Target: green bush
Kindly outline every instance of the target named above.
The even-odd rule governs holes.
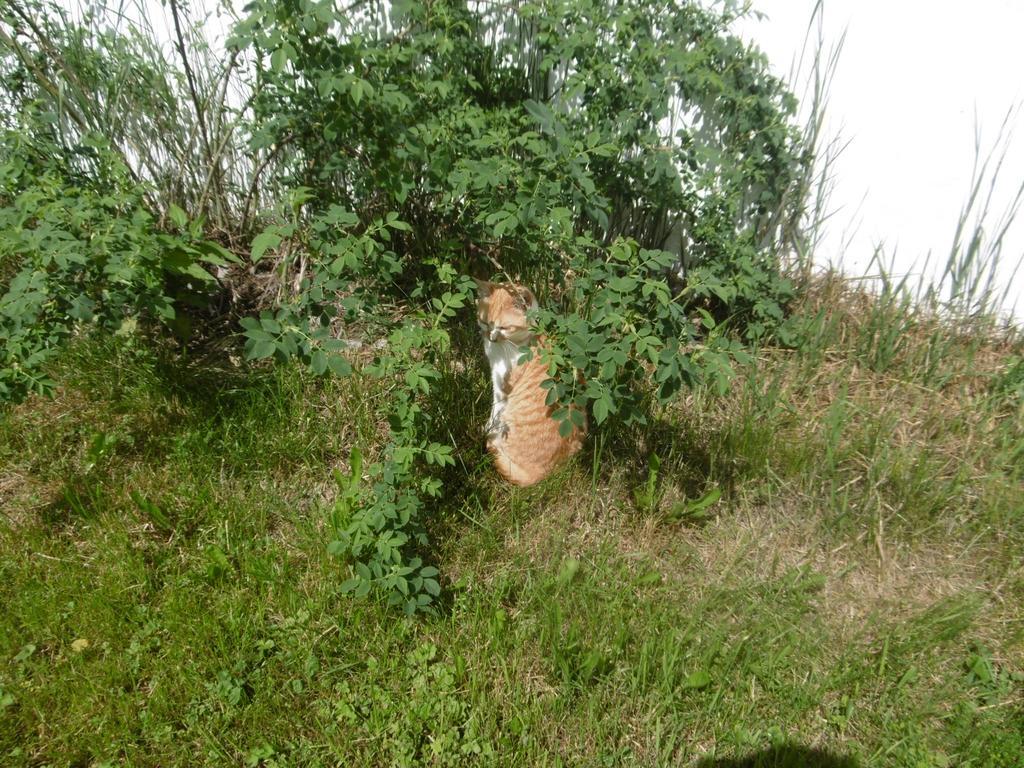
[[[45,131],[8,131],[0,136],[0,276],[0,401],[16,401],[33,392],[46,393],[52,386],[43,365],[59,351],[76,327],[99,327],[111,333],[131,333],[140,322],[155,320],[181,333],[188,330],[176,307],[207,304],[216,280],[206,269],[238,260],[221,246],[202,238],[201,222],[188,223],[181,209],[170,210],[175,232],[161,232],[144,202],[144,189],[130,178],[124,166],[100,136],[86,135],[72,157],[45,139]]]
[[[296,340],[249,325],[249,356],[301,354],[319,373],[326,365],[315,353],[339,305],[350,319],[384,328],[390,345],[371,371],[399,385],[387,458],[370,475],[381,479],[347,502],[334,551],[352,558],[354,576],[346,586],[362,595],[376,584],[411,611],[430,603],[424,580],[409,581],[423,565],[410,553],[423,542],[419,519],[441,487],[431,470],[435,432],[422,405],[451,341],[445,329],[472,297],[466,277],[498,273],[529,284],[550,301],[537,319],[550,341],[551,395],[558,419],[582,418],[570,403],[590,410],[598,426],[613,414],[626,423],[641,419],[652,373],[658,399],[667,401],[684,388],[709,379],[723,390],[746,341],[766,336],[781,319],[792,289],[779,270],[786,235],[802,215],[798,183],[804,162],[791,118],[796,103],[756,53],[728,34],[729,17],[686,2],[530,2],[494,5],[439,0],[393,3],[388,14],[373,5],[338,13],[333,3],[254,2],[230,43],[255,59],[257,142],[290,148],[284,173],[300,189],[314,236],[304,282],[281,309]],[[259,237],[260,255],[286,238],[275,224]],[[685,281],[672,280],[682,261],[688,268]],[[661,250],[676,235],[674,252]],[[343,302],[323,301],[334,292]]]
[[[438,587],[433,567],[423,564],[424,519],[443,496],[442,469],[454,464],[452,438],[429,404],[473,298],[471,276],[518,280],[534,288],[543,301],[536,319],[546,336],[557,419],[578,419],[588,410],[601,430],[644,420],[650,398],[665,402],[699,381],[726,388],[734,361],[778,326],[792,292],[779,263],[802,219],[808,162],[792,120],[796,102],[758,54],[729,33],[732,10],[712,11],[682,0],[546,0],[497,4],[444,0],[395,0],[386,10],[378,4],[255,0],[232,34],[226,62],[211,79],[197,78],[180,32],[177,40],[184,72],[168,78],[153,47],[134,37],[123,44],[17,10],[4,17],[9,104],[44,104],[60,129],[12,127],[7,142],[51,142],[23,169],[17,152],[4,152],[4,245],[7,396],[45,387],[45,378],[27,378],[81,321],[117,331],[147,316],[173,323],[182,304],[217,286],[201,264],[227,262],[230,255],[201,240],[203,215],[237,212],[233,240],[250,242],[248,273],[268,282],[258,313],[241,321],[247,358],[301,359],[316,375],[350,373],[339,326],[388,341],[364,374],[382,379],[389,393],[389,439],[375,462],[344,483],[336,511],[333,550],[347,559],[353,572],[345,587],[361,595],[377,588],[410,611],[429,607]],[[192,140],[182,173],[170,166],[165,142],[141,135],[152,126],[113,90],[95,84],[90,45],[133,85],[149,71],[160,85],[159,125],[177,108]],[[64,77],[82,119],[69,122],[49,85]],[[263,188],[290,190],[274,209],[251,212]],[[228,75],[247,89],[241,111],[226,106]],[[154,148],[134,173],[126,145]],[[169,212],[175,233],[160,232],[153,214]],[[94,128],[107,111],[119,116],[107,134]],[[215,133],[236,159],[212,148]],[[55,47],[71,52],[62,59],[44,55]],[[237,132],[231,117],[251,116]]]

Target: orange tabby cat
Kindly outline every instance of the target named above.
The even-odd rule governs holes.
[[[527,486],[539,482],[582,446],[584,431],[576,428],[566,439],[559,434],[558,424],[552,417],[553,408],[545,404],[547,392],[540,384],[549,378],[546,365],[536,355],[520,365],[520,348],[529,346],[535,337],[529,326],[526,312],[537,307],[537,300],[529,289],[521,286],[478,281],[478,321],[492,373],[493,397],[491,415],[487,425],[488,445],[500,473],[513,484]]]

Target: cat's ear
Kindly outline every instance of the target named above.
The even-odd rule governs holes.
[[[519,297],[523,303],[524,307],[527,311],[532,310],[536,310],[539,306],[536,298],[531,290],[524,286],[519,286],[517,290]]]
[[[494,284],[488,281],[481,280],[477,278],[473,278],[477,288],[478,296],[482,298],[489,296],[493,289]]]

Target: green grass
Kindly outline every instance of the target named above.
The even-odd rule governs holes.
[[[436,438],[456,446],[456,466],[445,470],[445,494],[429,519],[431,550],[422,554],[443,573],[438,611],[416,618],[340,593],[349,565],[329,555],[336,469],[346,471],[353,446],[372,461],[382,449],[389,393],[370,378],[314,380],[294,367],[250,368],[221,358],[197,360],[136,340],[79,340],[52,373],[60,385],[54,399],[33,399],[0,415],[0,766],[393,765],[814,767],[945,766],[1008,768],[1024,765],[1024,349],[1020,336],[975,319],[999,305],[992,287],[1005,229],[1019,208],[1019,197],[1003,219],[989,214],[985,189],[1002,163],[979,162],[947,265],[944,291],[929,293],[883,272],[878,296],[855,292],[836,278],[802,280],[791,349],[764,348],[724,399],[698,389],[642,427],[597,432],[573,465],[533,490],[513,490],[499,481],[482,446],[490,384],[470,319],[431,393]],[[197,42],[203,27],[189,24],[177,50],[199,76],[198,89],[173,73],[143,23],[139,40],[105,36],[102,48],[118,73],[95,84],[95,70],[64,70],[57,115],[71,136],[87,128],[127,136],[138,176],[160,180],[155,197],[206,215],[213,232],[242,233],[281,191],[278,149],[246,150],[226,95],[242,75]],[[811,230],[800,256],[809,257],[827,208],[827,180],[838,143],[823,146],[821,117],[836,55],[823,56],[819,39],[803,146],[821,159],[805,168]],[[70,51],[94,49],[107,18],[99,13]],[[61,42],[67,22],[35,42]],[[936,316],[943,305],[960,314],[958,323]]]
[[[475,431],[488,405],[482,355],[453,358],[439,408],[460,451],[443,503],[431,519],[432,560],[442,569],[445,592],[437,614],[414,619],[339,593],[348,566],[327,554],[334,468],[345,469],[352,445],[373,456],[380,444],[387,394],[362,379],[313,380],[294,369],[216,368],[140,344],[80,342],[54,373],[61,385],[54,400],[35,399],[0,416],[0,760],[6,765],[580,765],[1019,766],[1024,760],[1024,676],[1021,346],[1014,338],[956,338],[940,324],[911,323],[881,370],[869,345],[880,329],[835,282],[823,281],[802,311],[810,320],[802,351],[765,350],[725,399],[699,390],[640,430],[605,433],[568,469],[535,489],[513,490],[497,481]],[[921,344],[942,352],[924,361]]]

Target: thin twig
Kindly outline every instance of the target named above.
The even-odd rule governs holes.
[[[244,232],[246,231],[249,219],[251,206],[256,193],[260,177],[262,173],[269,164],[281,151],[286,146],[294,139],[294,134],[289,134],[284,137],[260,163],[254,171],[243,209],[243,213],[239,231]]]

